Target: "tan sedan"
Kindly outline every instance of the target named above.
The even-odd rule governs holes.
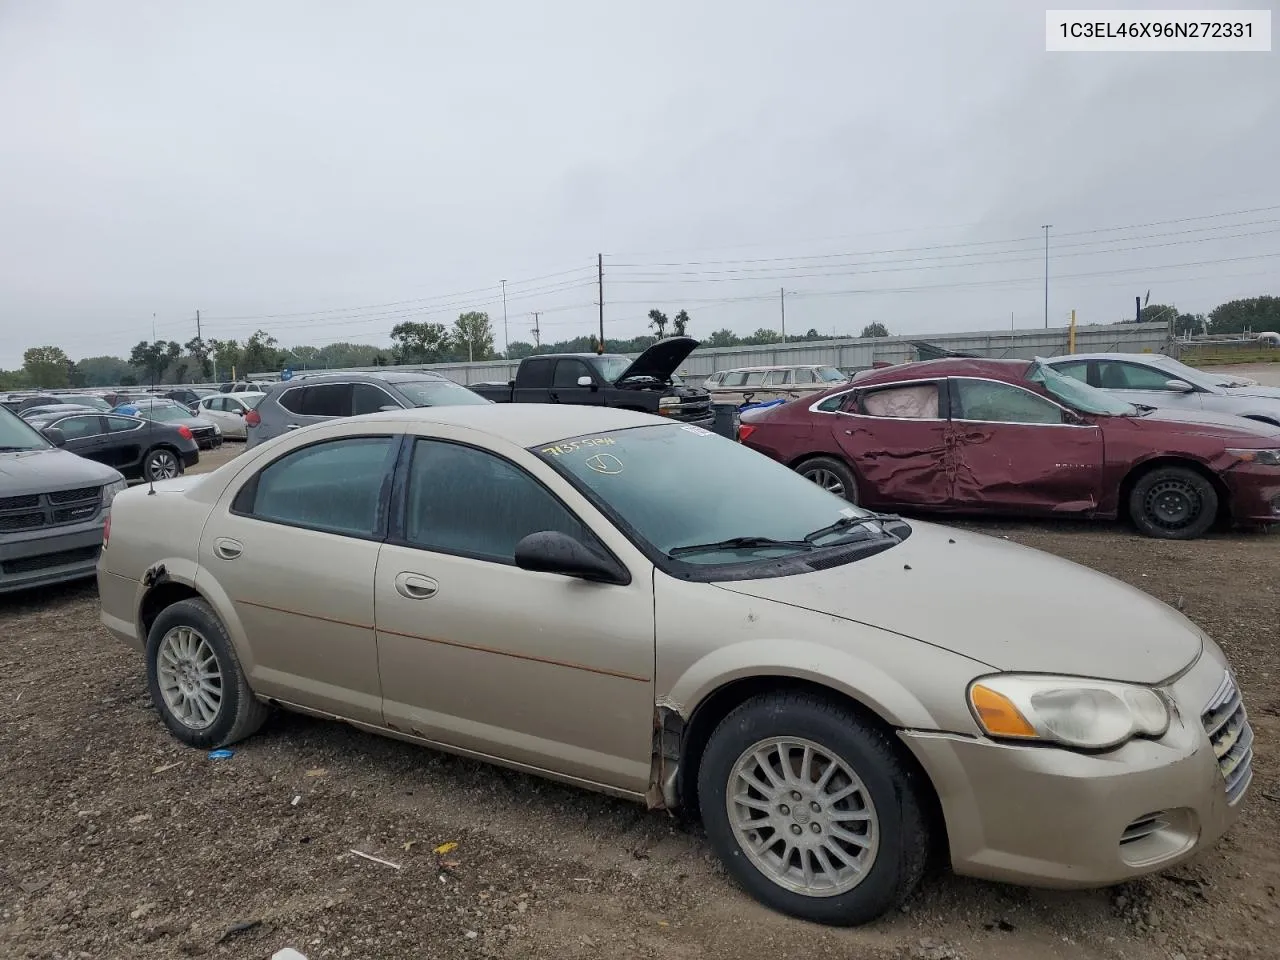
[[[1085,568],[999,540],[863,512],[771,460],[699,428],[628,411],[531,405],[422,408],[329,422],[277,437],[203,477],[186,477],[118,494],[98,572],[104,624],[145,656],[152,699],[172,734],[192,747],[213,748],[252,735],[274,705],[340,719],[363,728],[666,808],[684,807],[701,816],[711,845],[740,883],[767,905],[834,925],[864,923],[901,902],[917,884],[932,845],[945,845],[958,873],[1029,884],[1070,887],[1110,884],[1177,864],[1215,841],[1234,820],[1251,778],[1251,729],[1223,652],[1184,617],[1148,596]]]
[[[703,384],[714,402],[734,403],[741,404],[779,399],[790,400],[823,392],[842,382],[846,382],[850,379],[837,368],[824,365],[788,365],[747,367],[718,371],[710,375]]]

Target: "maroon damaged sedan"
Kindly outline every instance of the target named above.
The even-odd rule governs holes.
[[[1040,361],[950,358],[900,365],[877,371],[825,393],[744,416],[740,437],[744,444],[789,466],[828,489],[863,507],[962,513],[1071,516],[1109,519],[1124,514],[1147,536],[1189,540],[1205,534],[1218,519],[1261,525],[1280,523],[1280,428],[1231,416],[1135,406],[1056,371]]]

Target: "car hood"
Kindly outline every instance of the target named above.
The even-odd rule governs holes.
[[[999,539],[914,521],[912,535],[897,547],[833,569],[783,577],[717,584],[722,589],[861,623],[919,640],[1002,670],[1072,675],[1155,685],[1178,673],[1199,657],[1204,634],[1181,614],[1136,588],[1061,558]]]
[[[1219,388],[1227,395],[1232,397],[1255,398],[1280,401],[1280,387],[1272,387],[1256,384],[1242,387],[1223,387]]]
[[[1180,427],[1189,433],[1231,440],[1263,441],[1269,439],[1280,443],[1280,428],[1232,414],[1207,411],[1178,410],[1170,408],[1158,408],[1143,416],[1126,418],[1130,423],[1162,431]]]
[[[684,336],[677,336],[660,340],[649,347],[627,367],[616,382],[620,382],[632,377],[649,377],[661,380],[669,379],[699,343],[696,339]]]
[[[6,496],[22,496],[108,484],[121,479],[121,475],[114,469],[57,448],[22,452],[0,453],[0,487]]]

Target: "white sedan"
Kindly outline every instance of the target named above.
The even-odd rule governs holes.
[[[241,393],[223,393],[206,396],[200,400],[197,410],[199,416],[217,424],[225,438],[246,439],[247,431],[245,420],[246,414],[257,406],[265,395],[261,392],[243,392]]]

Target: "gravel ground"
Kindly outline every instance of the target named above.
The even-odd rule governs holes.
[[[1193,960],[1280,957],[1280,755],[1273,745],[1280,730],[1280,615],[1280,534],[1229,533],[1189,544],[1146,541],[1120,526],[1063,523],[969,525],[1088,564],[1179,606],[1223,644],[1239,671],[1258,737],[1255,781],[1241,822],[1218,848],[1172,873],[1111,890],[1082,893],[1036,892],[959,879],[939,868],[901,912],[866,929],[833,931],[773,915],[744,896],[720,870],[698,830],[620,802],[311,719],[279,714],[228,760],[211,761],[170,738],[147,700],[142,662],[99,629],[93,585],[70,586],[0,602],[0,958],[263,958],[289,944],[312,958],[592,957],[737,958],[744,954],[872,960]],[[231,444],[199,465],[207,470],[240,450]],[[352,849],[390,861],[394,868],[361,858]]]

